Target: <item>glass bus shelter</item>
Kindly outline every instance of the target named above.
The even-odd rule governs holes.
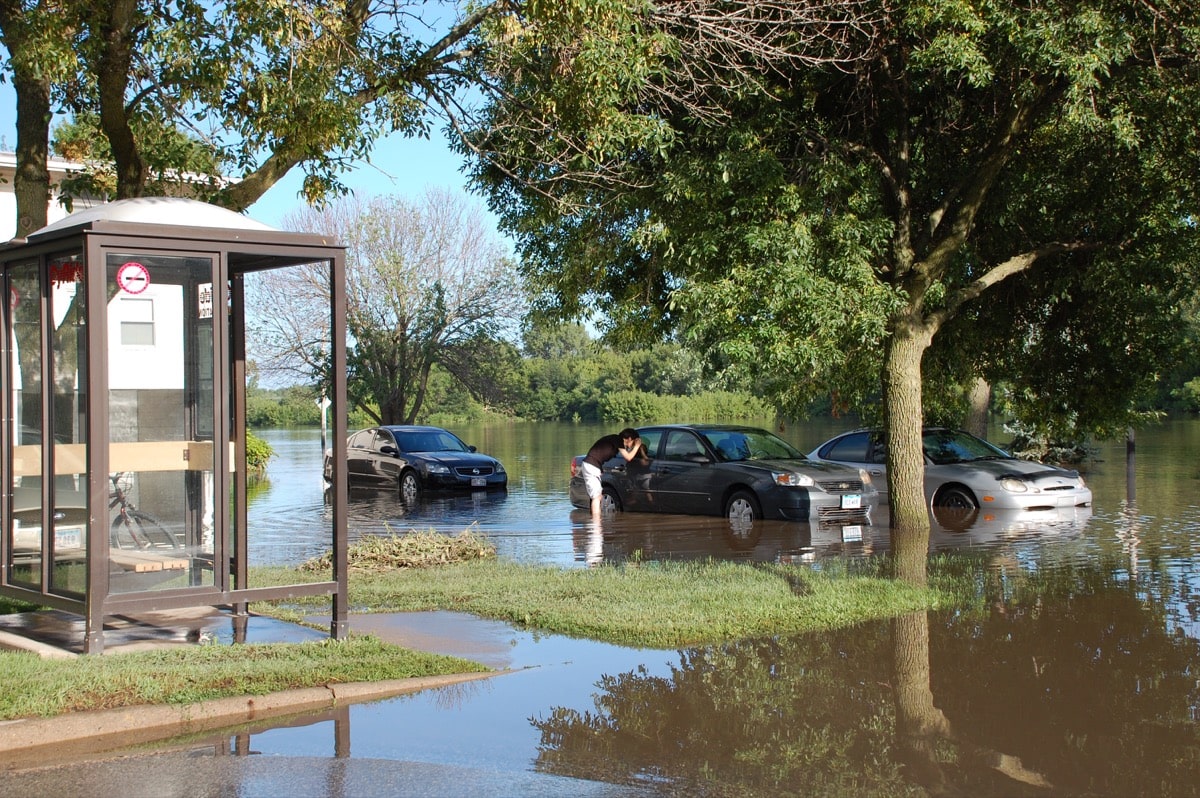
[[[192,607],[232,607],[235,617],[246,616],[248,602],[314,595],[332,596],[331,636],[346,636],[346,480],[332,480],[328,548],[333,553],[330,571],[316,583],[275,584],[249,561],[256,531],[247,525],[246,394],[260,337],[278,330],[280,286],[308,285],[313,288],[282,299],[306,321],[296,345],[327,359],[334,463],[345,463],[346,386],[344,249],[322,236],[279,231],[215,206],[181,198],[143,198],[109,203],[77,213],[0,248],[4,301],[0,306],[0,453],[0,594],[83,616],[86,654],[103,651],[105,618]]]

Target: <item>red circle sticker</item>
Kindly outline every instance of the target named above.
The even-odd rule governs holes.
[[[148,270],[143,264],[136,262],[127,262],[118,269],[116,276],[116,281],[119,288],[124,291],[131,294],[139,294],[146,290],[150,283],[150,278]]]

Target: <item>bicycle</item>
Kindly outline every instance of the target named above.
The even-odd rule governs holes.
[[[116,509],[117,513],[112,522],[110,536],[112,548],[127,548],[124,541],[128,540],[132,548],[142,549],[157,548],[180,548],[181,544],[177,535],[166,528],[153,516],[137,509],[128,496],[130,482],[124,479],[126,472],[117,472],[109,475],[113,488],[109,495],[109,510]]]

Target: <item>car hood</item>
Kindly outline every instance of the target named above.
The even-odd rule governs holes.
[[[1002,459],[998,460],[979,460],[936,466],[937,468],[951,470],[961,468],[967,468],[974,472],[993,475],[997,480],[1010,476],[1017,477],[1032,484],[1076,484],[1079,479],[1079,472],[1032,461],[1013,459]]]

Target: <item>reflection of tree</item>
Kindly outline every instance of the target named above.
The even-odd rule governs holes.
[[[669,677],[654,676],[643,670],[601,679],[595,713],[555,708],[546,719],[533,721],[542,733],[539,769],[565,775],[629,784],[665,780],[682,785],[703,786],[708,794],[751,794],[760,792],[901,794],[898,766],[888,761],[890,717],[885,662],[874,653],[886,640],[886,626],[876,625],[844,639],[816,638],[752,642],[682,652]],[[877,763],[866,772],[859,772],[862,761]],[[835,668],[822,667],[822,662],[838,663]]]
[[[965,613],[918,614],[838,632],[685,651],[665,676],[643,669],[601,679],[593,712],[559,708],[531,722],[542,732],[538,768],[558,774],[626,784],[662,782],[708,794],[901,795],[1192,794],[1200,736],[1191,715],[1200,700],[1195,674],[1200,665],[1198,642],[1166,633],[1162,609],[1139,599],[1133,589],[1095,571],[1041,583],[1041,593],[1019,601],[999,601],[985,618]]]

